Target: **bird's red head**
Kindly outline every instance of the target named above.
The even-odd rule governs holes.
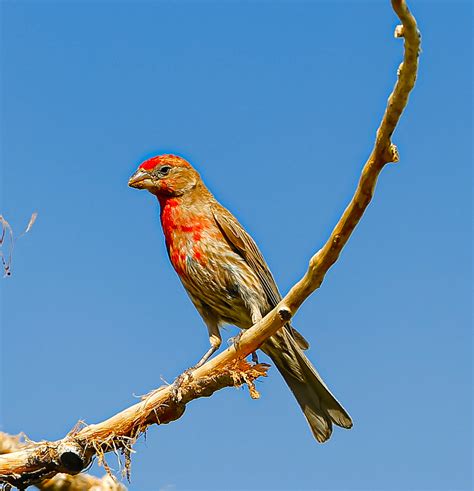
[[[180,196],[195,188],[200,179],[199,174],[186,160],[178,156],[168,154],[153,157],[143,162],[129,180],[129,186],[139,189],[145,189],[159,197]]]

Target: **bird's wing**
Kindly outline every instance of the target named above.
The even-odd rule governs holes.
[[[212,212],[215,220],[224,237],[235,251],[243,258],[257,276],[260,281],[272,308],[276,306],[282,298],[272,274],[263,256],[255,242],[232,214],[218,203],[216,201],[212,206]],[[305,338],[295,329],[288,323],[285,327],[295,340],[299,347],[304,350],[308,349],[309,344]]]
[[[272,274],[269,269],[258,247],[254,241],[237,220],[229,211],[217,203],[215,203],[212,209],[213,215],[218,226],[226,239],[232,247],[246,262],[259,279],[268,298],[268,300],[272,308],[276,306],[282,298]]]

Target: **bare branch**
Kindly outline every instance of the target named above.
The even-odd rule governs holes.
[[[62,473],[58,473],[52,479],[47,479],[36,484],[36,488],[45,491],[126,491],[126,487],[107,474],[101,478],[85,474],[71,475]],[[29,440],[23,435],[10,435],[6,433],[0,432],[0,454],[15,452],[28,445]]]
[[[251,366],[245,360],[235,357],[227,365],[215,370],[205,370],[197,376],[184,380],[177,395],[171,386],[162,387],[145,396],[142,401],[128,408],[102,423],[88,426],[78,425],[63,439],[55,442],[32,442],[25,449],[5,455],[0,455],[0,481],[22,488],[35,484],[58,473],[77,474],[87,467],[95,456],[110,474],[110,470],[104,459],[104,454],[111,451],[120,452],[124,459],[122,472],[128,476],[130,469],[130,457],[133,445],[139,436],[145,432],[147,427],[152,424],[166,424],[182,416],[187,403],[196,398],[206,397],[223,388],[245,384],[249,387],[251,396],[257,398],[258,394],[253,383],[255,379],[266,374],[269,365],[262,364]]]
[[[84,491],[88,490],[93,491],[126,491],[126,487],[111,476],[107,474],[100,478],[87,474],[70,475],[68,474],[61,473],[55,475],[53,478],[45,480],[35,486],[42,491]]]
[[[323,247],[310,259],[310,266],[305,276],[291,290],[283,302],[293,314],[308,296],[320,286],[328,270],[337,260],[343,248],[359,221],[373,196],[377,180],[382,169],[387,163],[398,162],[399,158],[397,148],[391,141],[391,136],[408,101],[408,97],[415,84],[418,66],[418,57],[420,49],[420,36],[415,19],[409,11],[405,0],[392,0],[392,6],[402,22],[402,27],[398,26],[395,32],[396,37],[405,37],[404,59],[398,70],[398,79],[393,90],[388,99],[388,103],[380,125],[377,131],[375,144],[370,156],[364,166],[357,188],[351,201]]]
[[[129,472],[131,449],[136,440],[149,425],[169,423],[182,415],[188,402],[199,397],[205,397],[224,387],[246,384],[250,387],[252,396],[258,397],[252,382],[258,377],[266,374],[267,366],[261,365],[250,366],[243,358],[253,352],[269,337],[276,333],[296,312],[309,295],[320,286],[327,272],[337,259],[372,198],[378,177],[386,163],[398,161],[397,149],[391,142],[391,136],[407,103],[409,94],[416,80],[420,39],[415,20],[409,11],[404,0],[392,0],[392,5],[403,26],[396,29],[396,36],[405,38],[404,60],[398,71],[398,79],[390,97],[377,134],[373,150],[362,171],[361,177],[354,195],[325,245],[311,258],[308,270],[304,276],[290,291],[277,307],[241,336],[237,346],[232,346],[193,372],[192,379],[184,380],[177,395],[171,386],[163,387],[149,394],[141,402],[130,407],[101,423],[74,429],[64,439],[54,442],[40,442],[23,450],[0,457],[0,481],[23,487],[60,472],[76,474],[86,467],[95,455],[105,467],[104,453],[113,451],[123,454],[125,472]]]

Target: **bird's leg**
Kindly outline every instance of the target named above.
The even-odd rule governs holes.
[[[198,363],[184,371],[173,383],[173,394],[175,398],[179,401],[181,400],[180,388],[184,382],[192,380],[192,375],[195,370],[203,365],[219,348],[222,342],[222,340],[217,323],[210,323],[207,324],[209,335],[209,339],[211,346],[210,348],[199,361]]]
[[[252,316],[252,324],[254,325],[262,319],[262,315],[260,310],[257,305],[256,307],[252,308],[252,312],[251,318]],[[259,363],[258,356],[257,352],[255,351],[251,353],[251,357],[252,361],[255,365]]]
[[[211,346],[210,348],[193,368],[194,369],[198,368],[204,364],[219,348],[221,346],[222,340],[218,324],[215,322],[206,323],[208,329],[209,337],[209,341]]]
[[[196,365],[192,366],[190,370],[194,370],[202,366],[203,364],[207,362],[210,357],[217,351],[221,343],[220,341],[218,345],[212,345],[211,347],[204,355],[199,361]]]
[[[252,310],[251,316],[252,318],[252,325],[256,324],[256,323],[262,319],[262,316],[260,311],[258,307],[256,305]],[[233,343],[237,351],[239,348],[239,342],[241,337],[244,331],[240,331],[238,335],[234,337],[229,340],[232,344]],[[258,364],[259,360],[258,361],[258,356],[256,351],[255,351],[251,353],[251,357],[252,361],[254,364]]]

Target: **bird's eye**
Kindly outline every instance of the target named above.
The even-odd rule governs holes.
[[[158,170],[159,174],[162,176],[166,176],[171,170],[171,166],[166,165],[162,165]]]

